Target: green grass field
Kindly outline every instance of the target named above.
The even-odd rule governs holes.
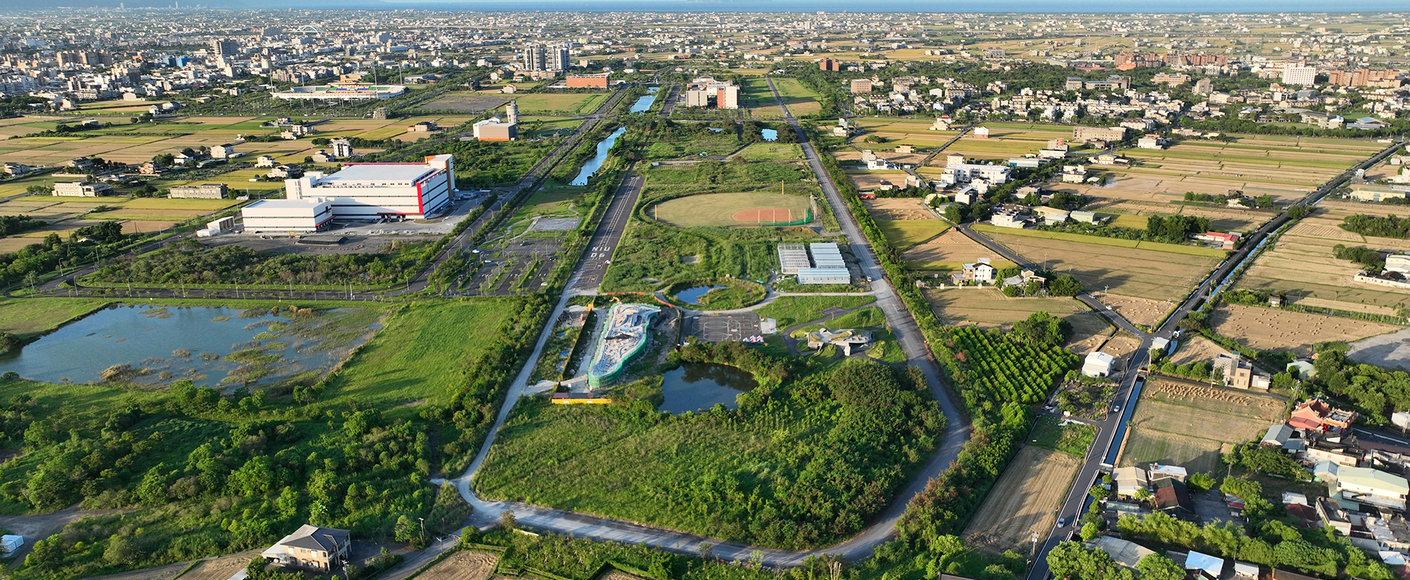
[[[805,219],[809,216],[810,205],[808,197],[761,191],[757,192],[715,193],[694,195],[672,199],[651,206],[644,210],[648,216],[668,224],[681,227],[718,226],[748,226],[792,222]]]
[[[901,251],[940,235],[949,229],[949,224],[941,220],[876,220],[877,225],[887,239],[897,251]]]
[[[545,115],[557,113],[564,113],[580,115],[591,113],[608,97],[604,93],[539,93],[537,94],[527,94],[514,97],[518,104],[521,114],[528,115]]]
[[[790,161],[801,160],[803,156],[799,145],[791,143],[756,143],[747,146],[735,155],[750,161],[772,161],[785,160]]]
[[[875,302],[875,298],[871,296],[784,296],[755,311],[763,318],[774,318],[780,330],[788,327],[820,318],[822,310],[831,307],[836,307],[846,309],[861,306]]]
[[[1123,239],[1062,232],[1007,228],[981,224],[973,226],[973,229],[988,234],[1006,234],[1015,236],[1039,238],[1106,246],[1122,247],[1206,257],[1223,258],[1227,255],[1227,251],[1213,248]]]
[[[385,407],[398,406],[386,413],[408,419],[420,411],[415,407],[424,403],[444,404],[450,397],[449,386],[460,381],[465,362],[481,353],[486,341],[474,340],[475,332],[492,335],[509,313],[503,310],[510,300],[482,299],[470,302],[454,301],[423,302],[410,305],[388,317],[382,330],[350,359],[332,382],[341,395],[363,403]]]
[[[0,331],[11,333],[24,340],[30,340],[71,320],[103,307],[112,301],[104,299],[70,298],[43,299],[0,299]]]
[[[1032,445],[1061,452],[1079,458],[1083,458],[1094,441],[1097,429],[1089,424],[1071,423],[1060,426],[1057,419],[1051,416],[1043,416],[1038,419],[1030,439]]]

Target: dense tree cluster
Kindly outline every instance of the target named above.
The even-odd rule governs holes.
[[[1042,346],[1062,346],[1065,342],[1072,329],[1070,324],[1066,320],[1054,317],[1048,313],[1040,311],[1033,314],[1026,319],[1015,323],[1012,329],[1012,334],[1025,343]]]
[[[433,246],[429,244],[406,244],[389,252],[372,254],[308,255],[263,253],[238,245],[228,245],[209,248],[194,240],[188,239],[150,253],[122,259],[100,269],[91,276],[94,281],[111,283],[186,284],[258,284],[265,285],[300,284],[347,284],[377,285],[401,281],[415,271],[428,256]]]
[[[1385,258],[1379,251],[1363,246],[1350,247],[1342,244],[1336,244],[1333,249],[1335,258],[1356,262],[1364,266],[1366,270],[1379,273],[1385,265]]]
[[[1345,217],[1340,227],[1345,230],[1367,236],[1403,239],[1410,236],[1410,220],[1403,219],[1393,215],[1382,217],[1359,214]]]

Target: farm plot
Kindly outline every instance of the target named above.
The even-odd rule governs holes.
[[[1176,302],[1155,300],[1108,294],[1098,294],[1099,300],[1108,306],[1114,311],[1135,324],[1147,326],[1153,326],[1176,306]]]
[[[1198,362],[1209,362],[1218,355],[1227,353],[1226,349],[1201,336],[1193,335],[1180,341],[1178,348],[1174,355],[1170,357],[1170,361],[1176,365],[1185,364],[1192,364]]]
[[[1367,238],[1340,228],[1343,218],[1356,213],[1389,213],[1379,206],[1337,201],[1322,201],[1312,215],[1305,218],[1273,240],[1251,264],[1236,283],[1235,288],[1255,290],[1270,290],[1282,294],[1294,304],[1339,310],[1394,315],[1397,309],[1410,307],[1410,290],[1406,290],[1354,282],[1352,278],[1362,268],[1358,264],[1335,258],[1333,251],[1335,245],[1364,246],[1381,251],[1410,251],[1410,241],[1379,238]]]
[[[1042,400],[1054,386],[1056,380],[1078,363],[1076,356],[1058,347],[1037,346],[1016,341],[998,330],[982,330],[972,326],[962,326],[948,332],[947,344],[952,344],[955,357],[974,386],[970,391],[982,391],[986,397],[995,400],[1034,403]],[[1022,369],[1015,362],[1020,360],[1029,362]]]
[[[511,95],[498,93],[492,94],[473,92],[453,92],[447,93],[424,105],[420,108],[427,110],[462,111],[476,113],[500,107],[515,97]]]
[[[1210,319],[1211,326],[1216,333],[1231,338],[1248,347],[1259,350],[1289,350],[1300,356],[1311,356],[1314,343],[1338,340],[1348,342],[1401,330],[1400,326],[1325,315],[1226,303],[1215,309]]]
[[[987,552],[1000,553],[1010,549],[1022,551],[1034,534],[1045,533],[1054,525],[1063,498],[1078,470],[1079,460],[1069,455],[1033,446],[1025,446],[1013,459],[993,487],[964,532],[965,543]]]
[[[585,115],[595,110],[608,96],[603,93],[540,93],[514,96],[513,100],[517,101],[521,114],[530,115],[564,114],[571,115]]]
[[[754,192],[720,193],[701,194],[681,197],[654,204],[646,209],[647,215],[661,222],[680,227],[719,226],[752,226],[806,223],[813,219],[809,196],[783,195],[774,192],[760,191]]]
[[[1156,381],[1146,385],[1131,421],[1128,438],[1118,461],[1119,466],[1144,465],[1153,462],[1185,466],[1190,471],[1211,472],[1219,467],[1219,452],[1227,444],[1238,444],[1260,437],[1271,424],[1284,417],[1284,402],[1276,398],[1172,381]]]
[[[0,215],[27,215],[46,222],[46,226],[9,238],[27,240],[32,243],[52,233],[66,233],[102,221],[121,221],[125,232],[152,232],[166,229],[175,224],[210,214],[238,203],[234,200],[212,200],[108,197],[100,198],[68,198],[37,196],[26,196],[0,202]],[[94,212],[97,208],[105,211]]]
[[[924,207],[921,198],[881,198],[861,201],[867,209],[869,214],[876,220],[937,220],[934,214],[928,209]]]
[[[988,258],[995,267],[1001,269],[1011,267],[1015,265],[957,230],[950,230],[939,236],[906,249],[900,256],[909,269],[924,271],[959,271],[963,263],[975,263],[981,258]]]
[[[454,553],[422,572],[416,577],[421,580],[488,580],[494,575],[500,555],[488,552],[462,550]]]
[[[802,85],[798,80],[790,78],[774,78],[774,84],[787,107],[794,116],[802,117],[821,113],[821,107],[817,100],[817,95]],[[776,106],[773,111],[778,111]]]
[[[884,171],[851,172],[847,175],[849,179],[859,191],[874,191],[886,187],[899,188],[904,187],[907,174],[903,171],[882,170]]]
[[[227,580],[237,572],[246,568],[253,557],[259,554],[261,550],[252,550],[247,552],[204,560],[200,562],[179,577],[183,580]]]
[[[984,232],[988,236],[1035,263],[1046,263],[1051,270],[1060,273],[1069,273],[1081,281],[1086,289],[1155,300],[1173,301],[1183,298],[1221,259],[1217,257],[1112,245],[1105,242],[1131,242],[1090,236],[1091,241],[1072,241],[1065,239],[1051,239],[996,232]],[[1164,250],[1166,245],[1150,245]],[[1189,247],[1193,251],[1201,248]]]
[[[949,228],[949,223],[936,219],[930,220],[876,220],[876,224],[891,245],[897,249],[902,251],[941,235]]]

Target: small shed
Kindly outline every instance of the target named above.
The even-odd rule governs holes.
[[[1115,357],[1110,354],[1098,351],[1087,354],[1081,371],[1083,375],[1091,377],[1108,377],[1110,374],[1114,365]]]
[[[0,537],[0,557],[8,557],[12,555],[24,545],[24,540],[23,536],[17,535],[4,535]]]
[[[1194,551],[1190,551],[1187,556],[1184,565],[1185,570],[1193,572],[1197,576],[1204,576],[1211,579],[1215,579],[1219,578],[1223,571],[1224,565],[1224,559]]]

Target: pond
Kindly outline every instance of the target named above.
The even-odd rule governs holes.
[[[583,186],[587,185],[589,179],[604,163],[608,153],[617,140],[625,131],[627,127],[623,126],[615,130],[606,138],[596,146],[595,156],[584,164],[579,173],[570,183],[570,185],[577,186]]]
[[[634,104],[630,107],[629,112],[634,113],[645,112],[651,107],[656,97],[654,94],[650,94],[641,97],[636,100]]]
[[[314,312],[305,310],[303,316],[273,315],[269,310],[204,307],[189,308],[134,306],[115,306],[99,311],[56,330],[17,353],[0,357],[0,372],[14,372],[27,379],[56,383],[88,383],[101,381],[106,373],[116,381],[144,384],[161,384],[185,378],[203,386],[239,386],[249,383],[269,383],[310,371],[325,372],[347,357],[351,350],[367,340],[378,326],[374,312],[356,308]]]
[[[719,364],[686,363],[664,374],[663,387],[664,402],[658,410],[678,414],[691,411],[707,410],[719,403],[730,409],[738,408],[737,395],[757,387],[757,383],[749,373],[738,368]]]
[[[700,299],[711,290],[727,288],[728,286],[716,285],[710,286],[701,286],[689,288],[676,293],[676,297],[684,303],[693,304],[698,304]]]
[[[777,141],[778,137],[778,131],[775,129],[766,129],[761,129],[761,133],[764,140],[768,142],[772,142]]]

